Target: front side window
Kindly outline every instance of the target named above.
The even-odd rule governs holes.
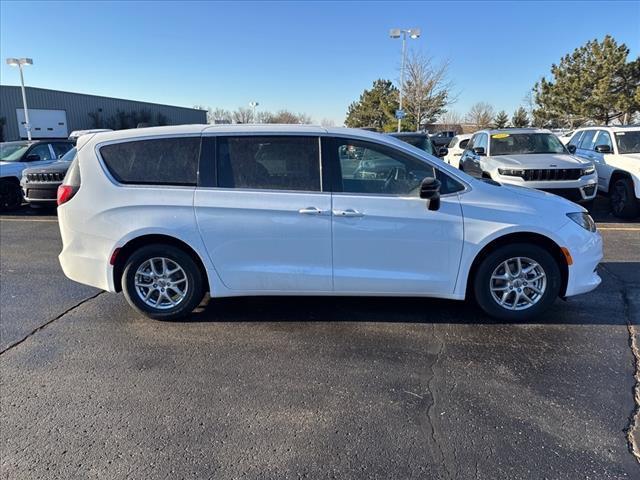
[[[317,137],[290,136],[240,136],[238,137],[218,137],[217,148],[218,187],[235,188],[306,191],[321,191],[321,183],[319,149],[319,141]]]
[[[117,182],[127,184],[191,185],[195,185],[197,181],[198,162],[200,147],[200,137],[176,137],[158,139],[138,140],[106,145],[100,148],[100,153],[107,168]]]
[[[341,169],[342,191],[352,193],[402,195],[417,196],[421,184],[425,177],[435,177],[435,168],[426,162],[413,157],[406,156],[389,148],[355,140],[337,139],[338,157]]]
[[[488,141],[487,139],[488,135],[486,134],[479,134],[478,138],[477,138],[475,143],[474,141],[474,148],[484,148],[485,152],[486,153],[488,149]]]
[[[530,133],[520,134],[498,133],[491,136],[491,156],[502,155],[535,154],[562,154],[567,152],[560,140],[554,134],[548,133]]]
[[[57,158],[60,158],[66,154],[73,146],[72,144],[64,142],[59,142],[57,143],[53,143],[52,146]]]
[[[26,156],[39,156],[38,160],[51,160],[52,156],[49,148],[49,144],[38,144],[31,149]]]
[[[620,132],[616,132],[615,135],[616,142],[618,146],[618,150],[620,154],[640,153],[640,130],[633,130],[635,131]]]
[[[464,139],[460,141],[459,148],[462,149],[466,149],[469,142],[469,139]]]
[[[595,142],[595,146],[605,145],[609,146],[610,150],[613,151],[613,145],[611,139],[611,138],[608,132],[602,130],[600,131],[599,131]]]

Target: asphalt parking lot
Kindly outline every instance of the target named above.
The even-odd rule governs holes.
[[[215,300],[186,322],[158,322],[136,316],[121,295],[106,294],[66,280],[57,263],[60,242],[55,215],[26,210],[0,218],[0,342],[1,358],[0,471],[2,478],[368,478],[489,479],[568,478],[612,479],[640,477],[640,465],[632,453],[636,363],[631,342],[640,322],[640,222],[620,222],[608,214],[605,201],[599,201],[594,214],[606,243],[601,287],[589,294],[556,303],[545,317],[527,324],[502,324],[486,317],[470,304],[426,299],[340,298],[258,298]]]

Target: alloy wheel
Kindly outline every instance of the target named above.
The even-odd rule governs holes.
[[[176,307],[186,298],[189,286],[187,276],[183,268],[173,260],[163,257],[154,257],[143,262],[136,271],[135,276],[135,290],[140,299],[147,305],[156,309],[164,310]]]
[[[547,285],[547,279],[545,271],[539,263],[527,257],[514,257],[500,263],[494,270],[491,276],[489,285],[492,297],[500,306],[508,310],[526,310],[539,302],[545,293]]]

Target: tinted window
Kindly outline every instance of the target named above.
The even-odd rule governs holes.
[[[615,137],[617,142],[618,148],[620,154],[640,153],[640,130],[632,130],[625,132],[616,132]]]
[[[596,131],[594,130],[588,130],[586,131],[585,131],[580,141],[580,143],[579,148],[583,149],[592,150],[593,148],[593,142]]]
[[[101,155],[109,171],[118,182],[128,184],[195,185],[197,180],[198,163],[200,144],[200,137],[184,137],[180,138],[167,138],[147,140],[139,140],[108,145],[103,146],[100,150]]]
[[[39,160],[49,160],[52,158],[50,150],[48,144],[38,144],[29,151],[27,155],[35,155],[39,156]]]
[[[321,191],[319,153],[319,141],[317,137],[307,137],[265,136],[263,137],[218,137],[217,144],[218,186],[226,188],[241,188],[310,191]]]
[[[459,146],[460,149],[464,149],[467,148],[468,142],[469,144],[469,139],[463,139],[465,140],[461,140]]]
[[[73,145],[69,143],[65,143],[59,142],[61,143],[53,143],[52,146],[57,158],[59,158],[63,156],[71,149]]]
[[[435,177],[435,170],[433,166],[417,158],[406,156],[389,148],[363,142],[344,139],[337,139],[338,156],[341,168],[342,188],[344,192],[372,194],[417,195],[421,184],[425,177]]]
[[[576,132],[571,138],[568,143],[568,145],[574,145],[577,149],[581,137],[584,132],[585,131],[578,131],[580,132]]]
[[[433,155],[435,154],[430,140],[428,137],[415,135],[416,136],[404,135],[395,137],[426,152]]]

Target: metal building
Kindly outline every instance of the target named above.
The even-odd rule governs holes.
[[[129,100],[31,87],[26,87],[27,102],[33,138],[67,138],[71,131],[98,128],[134,128],[140,123],[151,125],[202,124],[207,122],[206,111],[196,109]],[[0,86],[0,127],[3,133],[0,137],[5,141],[16,140],[27,137],[20,86]]]

